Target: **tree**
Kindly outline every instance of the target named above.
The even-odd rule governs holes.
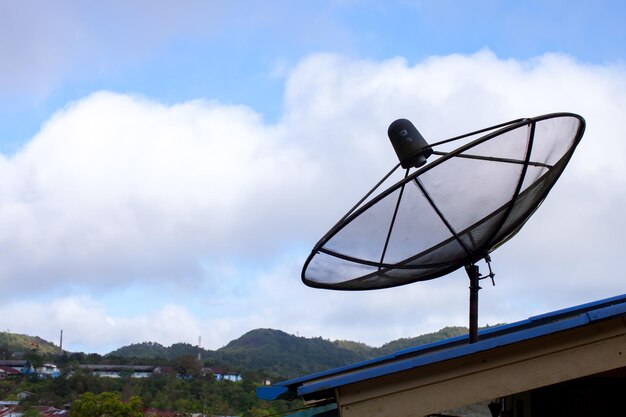
[[[201,363],[192,355],[184,355],[178,357],[170,363],[171,365],[178,375],[184,378],[193,377],[197,377],[201,375]]]
[[[244,411],[243,417],[264,417],[270,415],[270,413],[268,410],[257,407],[253,407],[245,412]]]
[[[70,417],[143,417],[141,400],[136,396],[131,397],[128,402],[122,402],[118,394],[110,392],[105,392],[96,395],[88,391],[73,402],[70,413]]]
[[[22,415],[24,417],[40,417],[40,412],[36,409],[32,408],[28,408],[28,409],[23,410]]]
[[[44,365],[44,360],[42,356],[38,353],[38,349],[35,345],[35,347],[25,354],[25,359],[29,361],[34,369],[40,368]]]
[[[0,345],[0,360],[6,360],[10,358],[12,354],[12,353],[7,343],[2,343],[4,344]]]

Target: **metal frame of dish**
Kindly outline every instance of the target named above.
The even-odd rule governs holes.
[[[301,277],[306,286],[317,288],[352,291],[387,288],[441,277],[464,266],[470,279],[470,341],[476,341],[479,279],[495,276],[492,271],[486,276],[481,276],[475,263],[484,258],[489,263],[489,254],[516,234],[540,205],[556,182],[571,158],[585,131],[585,120],[577,114],[563,112],[515,120],[434,143],[426,148],[439,157],[411,173],[411,168],[407,169],[404,178],[366,202],[371,195],[401,166],[400,162],[317,242],[304,264]],[[453,158],[466,158],[523,165],[512,197],[508,202],[463,230],[455,231],[420,182],[420,176]],[[415,183],[451,234],[449,238],[415,255],[394,263],[385,263],[385,256],[405,186],[411,182]],[[384,198],[399,190],[397,201],[379,262],[350,256],[323,247],[341,230]],[[553,165],[531,160],[536,124],[543,120],[565,117],[578,119],[579,123],[569,147]],[[321,283],[307,278],[307,269],[317,254],[325,254],[349,262],[377,268],[374,272],[338,283]],[[467,154],[469,150],[481,144],[524,126],[529,128],[528,144],[524,159],[516,159]],[[439,263],[435,262],[412,264],[411,262],[455,241],[464,249],[465,255],[462,259]],[[490,226],[491,236],[476,248],[470,248],[463,238],[471,239],[471,231],[500,216],[496,226]],[[416,273],[414,279],[404,279],[394,282],[393,277],[382,283],[372,282],[371,277],[387,277],[395,270],[413,270],[422,271],[433,268],[433,272],[422,275]],[[439,146],[486,132],[490,132],[467,143],[450,152],[442,152],[434,149]],[[522,190],[528,166],[538,166],[547,169],[546,173]],[[519,202],[526,203],[513,220],[509,218]]]

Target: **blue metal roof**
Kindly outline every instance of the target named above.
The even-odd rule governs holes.
[[[398,351],[392,354],[302,377],[278,383],[274,386],[257,388],[257,397],[267,400],[274,400],[280,398],[312,395],[348,384],[427,365],[543,336],[557,332],[583,326],[596,321],[626,315],[626,294],[536,316],[514,323],[485,329],[480,332],[478,342],[469,345],[467,336],[461,336]]]

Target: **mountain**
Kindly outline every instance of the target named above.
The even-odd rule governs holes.
[[[106,357],[156,359],[172,360],[180,356],[201,354],[202,360],[216,366],[240,371],[247,370],[261,370],[270,375],[281,377],[290,377],[319,371],[340,366],[362,360],[369,357],[372,347],[354,342],[332,342],[319,338],[307,338],[291,335],[279,330],[267,329],[257,329],[249,332],[216,351],[212,351],[181,343],[168,347],[152,342],[146,342],[125,346],[109,353]]]
[[[24,353],[34,351],[40,354],[60,354],[62,353],[60,348],[52,343],[39,337],[6,332],[0,332],[0,359],[2,359],[4,354],[11,352],[15,352]]]
[[[396,351],[461,335],[467,334],[467,327],[447,327],[436,332],[422,335],[412,338],[404,338],[390,342],[380,347],[371,347],[363,343],[345,340],[331,341],[320,338],[308,338],[291,335],[279,330],[267,329],[259,329],[253,330],[232,341],[225,346],[215,351],[205,350],[192,345],[179,343],[166,348],[158,343],[148,342],[126,346],[111,352],[106,356],[133,358],[155,359],[159,358],[171,360],[183,355],[196,355],[200,352],[202,360],[212,365],[238,371],[257,370],[278,378],[290,378],[338,367],[392,353]]]
[[[216,351],[216,358],[219,362],[231,366],[237,366],[241,369],[262,370],[269,374],[289,378],[304,374],[309,374],[363,360],[365,356],[355,351],[340,346],[330,341],[319,338],[307,338],[290,335],[280,330],[266,329],[258,329],[249,332]]]
[[[446,327],[436,332],[426,334],[411,338],[402,338],[385,344],[377,349],[377,355],[380,356],[390,354],[400,350],[414,347],[450,338],[469,334],[468,333],[468,327],[452,326],[454,327]]]
[[[363,343],[344,340],[330,341],[320,338],[307,338],[291,335],[278,330],[266,329],[257,329],[247,333],[215,352],[215,360],[239,369],[261,370],[269,374],[289,378],[318,372],[389,354],[404,349],[467,334],[469,329],[462,327],[447,327],[435,332],[422,335],[412,338],[404,338],[390,342],[378,348],[369,346]]]
[[[357,342],[345,340],[337,340],[332,343],[343,349],[349,350],[361,355],[364,357],[368,357],[372,355],[372,350],[375,349],[368,345],[361,342]]]
[[[158,358],[167,359],[169,356],[169,348],[155,342],[144,342],[128,345],[120,348],[107,354],[106,356],[150,359],[154,359]]]
[[[172,360],[182,356],[189,355],[196,356],[200,352],[202,357],[209,356],[211,352],[188,343],[177,343],[167,347],[155,342],[143,342],[141,343],[133,344],[126,346],[120,348],[105,355],[111,357],[137,358],[144,359],[161,359]]]

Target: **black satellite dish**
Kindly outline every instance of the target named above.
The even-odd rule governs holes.
[[[438,278],[464,266],[470,278],[470,342],[477,341],[477,322],[479,279],[495,276],[491,270],[489,254],[517,233],[542,202],[563,171],[584,133],[585,121],[581,116],[570,113],[556,113],[525,119],[519,119],[428,145],[426,141],[408,120],[400,119],[390,125],[388,133],[400,162],[315,245],[303,266],[302,279],[306,285],[318,288],[355,291],[388,288]],[[481,276],[476,263],[484,258],[489,266],[489,275]],[[376,196],[374,192],[393,180],[394,174],[402,176]],[[454,143],[457,149],[445,150]],[[430,156],[438,157],[426,164]]]

